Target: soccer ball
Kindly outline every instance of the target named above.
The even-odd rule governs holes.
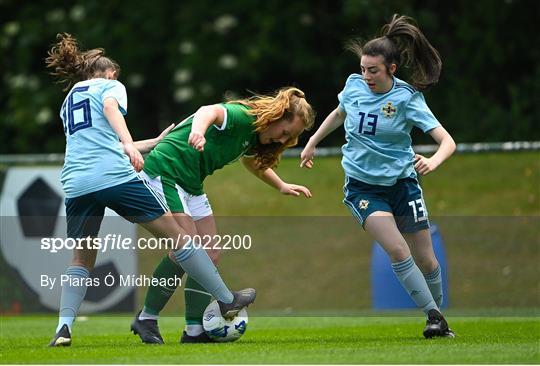
[[[232,342],[237,340],[246,332],[248,321],[248,317],[246,308],[244,308],[232,319],[225,319],[221,314],[218,302],[215,300],[209,304],[205,310],[203,317],[203,327],[207,335],[213,340],[217,342]]]

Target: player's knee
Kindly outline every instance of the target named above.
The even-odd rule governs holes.
[[[409,249],[406,245],[404,246],[397,246],[393,248],[392,248],[387,252],[391,260],[391,262],[399,262],[403,261],[408,258],[411,254]]]
[[[422,273],[427,274],[433,272],[437,267],[439,265],[437,259],[434,257],[429,257],[427,258],[414,258],[415,262],[421,271]]]

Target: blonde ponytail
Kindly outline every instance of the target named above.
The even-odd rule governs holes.
[[[314,123],[315,113],[313,109],[306,100],[304,92],[297,88],[293,87],[286,87],[278,90],[273,96],[256,95],[247,99],[229,101],[228,103],[232,103],[241,104],[249,108],[246,112],[256,118],[254,122],[256,132],[259,133],[265,130],[273,123],[282,118],[291,119],[297,116],[303,121],[305,130],[311,129]],[[282,152],[287,148],[297,144],[298,139],[294,138],[283,144],[276,143],[270,144],[258,144],[255,150],[255,159],[259,169],[263,169],[275,167],[278,163]]]

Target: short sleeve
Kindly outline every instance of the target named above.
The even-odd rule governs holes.
[[[224,113],[224,118],[222,123],[221,126],[220,126],[213,124],[214,127],[218,130],[222,131],[226,129],[228,120],[228,111],[226,107],[222,104],[219,104],[219,107],[221,107]]]
[[[427,105],[424,98],[423,94],[419,92],[415,92],[407,105],[406,112],[406,118],[411,121],[413,125],[421,129],[425,133],[441,125]]]
[[[344,90],[342,90],[338,95],[339,107],[343,110],[345,110],[344,105]]]
[[[251,129],[253,122],[255,118],[247,113],[248,108],[240,104],[234,104],[224,103],[220,106],[224,108],[225,116],[224,120],[219,130],[226,131],[238,128],[248,127]]]
[[[343,89],[338,95],[339,106],[342,110],[346,110],[345,106],[348,102],[350,98],[351,89],[352,90],[353,90],[358,81],[362,79],[361,75],[357,74],[351,74],[347,79],[347,80]]]
[[[106,98],[110,98],[110,97],[114,98],[118,102],[119,108],[122,114],[125,115],[127,114],[127,95],[125,87],[122,83],[116,80],[111,80],[105,87],[102,94],[101,101],[104,102]]]

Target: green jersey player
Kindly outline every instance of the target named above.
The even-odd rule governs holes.
[[[285,149],[296,144],[299,136],[303,131],[312,127],[314,120],[314,112],[300,89],[288,87],[280,90],[272,96],[257,96],[247,99],[201,107],[191,116],[180,123],[158,144],[145,160],[144,170],[141,174],[151,187],[162,195],[176,220],[188,234],[214,238],[217,231],[211,207],[203,188],[204,179],[217,170],[240,159],[246,168],[264,182],[287,195],[311,197],[311,193],[307,187],[284,182],[273,170]],[[164,343],[157,326],[158,315],[176,289],[164,286],[150,286],[147,291],[144,307],[132,322],[132,329],[144,343]],[[189,276],[184,286],[186,306],[186,327],[181,339],[182,343],[210,342],[202,328],[202,315],[211,298],[210,293]],[[185,271],[173,261],[174,257],[170,254],[162,259],[153,274],[154,278],[161,279],[181,277]],[[212,249],[207,251],[214,263],[218,263],[219,251]]]

